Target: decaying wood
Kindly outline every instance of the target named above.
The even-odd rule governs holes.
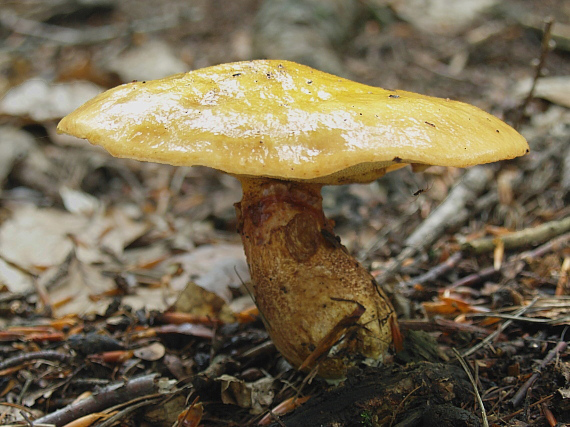
[[[431,422],[440,421],[438,425],[475,426],[481,425],[479,419],[468,411],[459,408],[472,403],[472,387],[463,370],[459,366],[424,362],[410,365],[405,368],[391,367],[377,368],[358,373],[353,373],[341,387],[334,387],[311,399],[292,413],[281,418],[281,424],[275,423],[271,426],[353,426],[368,420],[369,425],[427,425]]]

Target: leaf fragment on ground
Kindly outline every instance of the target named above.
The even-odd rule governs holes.
[[[90,82],[77,81],[66,83],[51,83],[38,79],[31,79],[11,89],[0,102],[0,113],[16,117],[29,118],[37,122],[59,119],[66,115],[101,92],[101,88]]]

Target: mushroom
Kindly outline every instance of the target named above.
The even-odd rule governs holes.
[[[344,377],[347,369],[362,361],[382,362],[398,332],[394,310],[385,294],[368,271],[351,256],[334,233],[333,222],[324,216],[320,191],[322,186],[369,182],[408,164],[419,170],[432,165],[463,167],[517,157],[530,151],[525,139],[501,120],[469,104],[402,91],[371,87],[287,61],[257,60],[218,65],[157,80],[128,83],[104,92],[65,117],[58,125],[58,130],[102,146],[114,156],[175,165],[203,165],[231,174],[241,181],[244,196],[236,206],[238,225],[252,277],[251,291],[269,333],[278,350],[293,366],[304,370],[317,369],[319,375],[332,378]]]

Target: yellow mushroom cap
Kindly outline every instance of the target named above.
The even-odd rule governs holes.
[[[289,180],[305,180],[327,184],[369,181],[405,164],[435,165],[465,167],[524,155],[529,149],[526,140],[512,128],[497,118],[469,104],[402,91],[391,91],[358,83],[288,61],[258,60],[218,65],[157,80],[128,83],[102,93],[61,120],[58,130],[102,146],[114,156],[175,165],[199,165],[211,167],[235,175],[260,176]]]

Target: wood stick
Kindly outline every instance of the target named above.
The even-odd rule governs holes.
[[[503,323],[492,333],[483,340],[476,345],[469,349],[463,352],[462,356],[467,357],[475,353],[482,348],[488,344],[514,321],[512,320],[508,320]],[[527,311],[540,299],[536,297],[526,306],[518,310],[515,314],[515,316],[519,317],[523,315]]]
[[[35,424],[53,424],[57,426],[62,426],[76,419],[88,414],[95,412],[99,412],[113,405],[130,400],[137,397],[149,394],[156,393],[158,389],[157,380],[157,373],[144,376],[109,386],[89,397],[80,401],[71,404],[59,410],[35,420]]]
[[[520,109],[520,112],[514,127],[515,129],[519,128],[525,113],[527,107],[534,95],[534,93],[537,82],[541,75],[545,64],[548,53],[551,49],[550,42],[551,40],[552,28],[554,20],[551,16],[545,20],[545,24],[541,46],[541,52],[539,61],[536,67],[534,76],[531,88]]]
[[[399,285],[400,287],[404,289],[404,292],[409,292],[411,287],[414,285],[421,284],[431,281],[435,280],[455,267],[459,262],[462,258],[462,252],[456,252],[455,254],[451,255],[448,259],[429,270],[425,273],[421,275],[411,279]]]
[[[567,341],[561,340],[547,355],[540,364],[535,370],[533,374],[523,385],[515,395],[510,401],[510,402],[513,407],[517,407],[525,396],[530,387],[531,387],[541,374],[542,369],[549,363],[553,360],[555,356],[564,351],[567,347]]]
[[[493,169],[488,166],[476,166],[469,169],[458,184],[451,190],[446,200],[437,207],[414,231],[404,242],[404,248],[398,256],[389,263],[381,274],[376,277],[378,283],[383,283],[393,276],[399,269],[403,261],[433,244],[450,226],[456,226],[466,221],[472,213],[468,206],[475,203],[479,196],[483,192],[494,175]]]
[[[489,238],[489,237],[474,240],[463,244],[461,249],[471,251],[478,254],[494,250],[497,241],[502,241],[506,249],[512,249],[524,246],[535,245],[543,243],[553,238],[570,231],[570,216],[560,220],[548,222],[532,228],[528,228],[501,236]]]

